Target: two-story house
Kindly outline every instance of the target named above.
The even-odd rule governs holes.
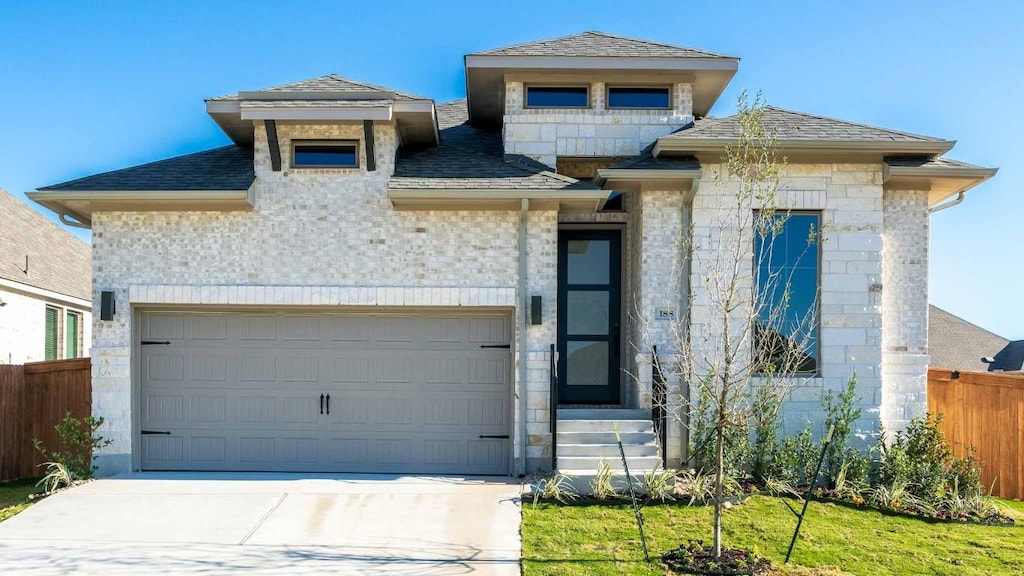
[[[671,353],[670,317],[704,321],[698,306],[688,311],[691,277],[679,239],[684,226],[705,226],[723,199],[714,182],[725,146],[738,137],[737,117],[712,118],[707,115],[737,70],[738,58],[594,32],[466,55],[467,99],[446,103],[333,75],[206,100],[207,112],[234,142],[228,146],[41,188],[32,199],[93,229],[95,306],[108,308],[94,320],[94,411],[107,419],[113,444],[96,456],[103,474],[140,470],[213,470],[516,474],[551,468],[589,473],[612,452],[613,424],[622,429],[635,468],[645,469],[685,459],[684,427],[673,421],[662,448],[651,433],[651,344]],[[827,230],[808,288],[819,291],[811,374],[785,404],[787,433],[819,420],[822,391],[841,388],[856,371],[864,416],[858,429],[897,428],[926,408],[928,212],[995,173],[942,157],[955,142],[772,108],[764,116],[788,159],[782,184],[789,204]]]

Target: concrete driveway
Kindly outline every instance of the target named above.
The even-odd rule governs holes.
[[[11,574],[258,574],[519,575],[520,527],[519,485],[508,482],[475,478],[339,475],[142,473],[100,480],[49,497],[0,525],[0,571]]]

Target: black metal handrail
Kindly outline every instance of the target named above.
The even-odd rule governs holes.
[[[667,468],[667,455],[666,451],[667,443],[667,386],[657,353],[657,345],[652,347],[652,419],[662,459],[662,466]]]
[[[557,470],[557,407],[558,389],[556,358],[556,345],[551,343],[549,351],[549,377],[550,381],[549,400],[549,430],[551,434],[551,448],[552,470]]]

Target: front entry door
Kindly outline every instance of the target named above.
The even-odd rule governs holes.
[[[620,400],[620,349],[621,233],[614,230],[566,230],[559,233],[558,272],[558,400],[560,404],[618,404]]]

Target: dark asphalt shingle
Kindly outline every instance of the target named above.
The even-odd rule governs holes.
[[[231,145],[86,177],[40,188],[40,191],[120,191],[143,190],[163,191],[172,190],[247,190],[255,179],[252,148]]]
[[[766,129],[774,132],[778,140],[847,141],[928,142],[941,142],[942,139],[914,134],[783,109],[767,105],[764,109],[763,122]],[[723,118],[699,118],[694,123],[675,132],[666,137],[670,139],[711,139],[734,140],[740,136],[740,124],[738,114]]]
[[[931,367],[959,370],[988,371],[990,366],[980,360],[984,357],[993,357],[999,360],[998,354],[1006,348],[1010,341],[933,305],[929,305],[928,322],[928,347]],[[1019,361],[1016,370],[1020,369]]]
[[[500,132],[484,130],[469,125],[465,99],[437,106],[441,138],[440,145],[433,148],[414,150],[402,150],[399,154],[394,175],[390,183],[391,189],[484,189],[507,190],[514,189],[537,190],[559,189],[584,190],[598,189],[593,185],[551,172],[549,168],[523,156],[504,155]]]
[[[587,31],[578,34],[556,38],[529,42],[478,52],[470,55],[489,56],[558,56],[581,57],[653,57],[676,58],[733,58],[721,54],[663,43],[619,36],[596,31]]]
[[[91,250],[89,246],[15,197],[0,188],[0,274],[0,278],[86,300],[91,300],[92,287],[91,274]]]

